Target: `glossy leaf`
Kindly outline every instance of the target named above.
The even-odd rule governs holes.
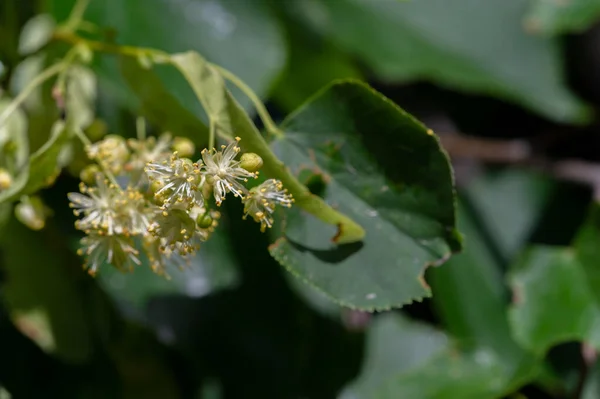
[[[202,141],[207,142],[209,132],[203,122],[181,104],[169,91],[163,84],[161,80],[152,69],[143,67],[138,60],[130,57],[121,57],[120,62],[121,71],[127,83],[140,100],[140,112],[152,122],[166,131],[171,131],[175,136],[187,137],[196,142]]]
[[[528,251],[512,270],[510,278],[515,298],[510,314],[511,325],[516,338],[524,345],[541,354],[555,344],[573,340],[583,340],[600,349],[600,307],[594,298],[594,288],[588,284],[584,268],[574,251],[567,248],[535,247]]]
[[[272,143],[278,155],[296,174],[306,168],[322,173],[327,184],[323,194],[324,200],[358,222],[367,232],[362,242],[344,245],[330,244],[328,239],[334,232],[316,219],[293,209],[285,226],[285,236],[278,239],[270,248],[271,254],[287,269],[302,280],[322,291],[342,306],[370,310],[397,307],[429,295],[429,287],[423,282],[423,271],[429,264],[442,262],[462,246],[454,224],[454,196],[450,166],[433,133],[387,99],[363,84],[348,82],[333,85],[320,93],[283,124],[285,136]]]
[[[564,122],[584,122],[588,116],[588,110],[565,86],[559,47],[557,42],[526,34],[522,26],[522,20],[528,4],[521,0],[455,0],[450,8],[445,0],[428,0],[405,2],[394,0],[373,1],[369,0],[300,1],[305,15],[322,33],[331,35],[340,45],[363,59],[385,81],[402,81],[427,80],[452,89],[497,97],[519,104],[554,120]],[[357,26],[368,26],[368,29],[356,29]]]
[[[600,2],[597,0],[578,0],[564,1],[542,0],[531,0],[532,5],[525,21],[525,25],[527,29],[535,33],[548,34],[552,35],[570,32],[580,32],[590,27],[600,19]]]

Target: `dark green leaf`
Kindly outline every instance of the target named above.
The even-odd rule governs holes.
[[[286,225],[285,235],[271,246],[271,254],[293,274],[322,291],[339,304],[354,308],[373,310],[399,306],[430,295],[422,277],[426,265],[442,262],[461,246],[454,224],[454,197],[450,167],[434,135],[393,103],[363,84],[349,82],[333,85],[317,96],[284,124],[285,137],[274,142],[275,150],[295,173],[307,168],[317,170],[324,174],[327,183],[324,199],[365,228],[366,236],[362,242],[335,246],[328,240],[334,232],[312,217],[292,210]]]
[[[532,0],[532,5],[526,20],[526,28],[535,33],[550,34],[559,34],[569,32],[580,32],[592,26],[600,17],[600,2],[597,0],[574,0],[564,1],[542,0]]]
[[[401,2],[394,0],[373,1],[369,0],[305,1],[299,0],[305,14],[324,33],[331,35],[337,42],[369,64],[382,79],[396,81],[428,80],[453,89],[495,96],[517,103],[556,121],[567,122],[581,122],[587,120],[588,110],[565,86],[560,51],[556,42],[526,34],[522,26],[523,15],[528,5],[524,0],[456,0],[450,8],[446,0],[436,0]]]
[[[585,340],[597,349],[600,348],[600,308],[594,298],[594,290],[586,280],[586,273],[575,252],[567,248],[535,247],[528,251],[513,268],[510,277],[515,299],[509,315],[515,336],[523,345],[540,354],[544,353],[554,344],[574,340]]]

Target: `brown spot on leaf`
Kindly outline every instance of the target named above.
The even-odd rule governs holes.
[[[332,238],[332,242],[337,243],[342,235],[343,235],[343,224],[341,223],[337,223],[338,229],[336,233]]]

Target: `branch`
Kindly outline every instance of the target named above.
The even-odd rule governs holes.
[[[555,161],[540,157],[534,157],[530,143],[525,140],[505,140],[477,138],[455,133],[440,134],[440,141],[453,160],[468,159],[484,162],[491,163],[516,164],[546,173],[558,179],[588,185],[593,189],[594,199],[600,201],[600,163],[589,162],[584,160],[570,159]]]

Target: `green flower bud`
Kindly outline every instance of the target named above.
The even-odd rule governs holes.
[[[211,227],[213,223],[213,219],[208,212],[205,213],[200,215],[196,218],[196,222],[199,228],[205,229]]]
[[[263,164],[262,158],[258,154],[252,153],[244,153],[240,159],[240,167],[250,172],[254,172],[259,171]]]
[[[94,164],[90,164],[83,168],[80,173],[80,180],[87,184],[92,185],[96,182],[96,175],[100,173],[101,173],[101,171],[98,165]]]
[[[96,119],[84,130],[86,135],[91,141],[95,141],[99,140],[106,135],[107,131],[108,131],[108,127],[104,121]]]
[[[192,156],[195,152],[195,147],[194,143],[190,140],[186,138],[182,137],[174,137],[172,147],[174,151],[177,151],[179,155],[183,157],[187,157]]]

